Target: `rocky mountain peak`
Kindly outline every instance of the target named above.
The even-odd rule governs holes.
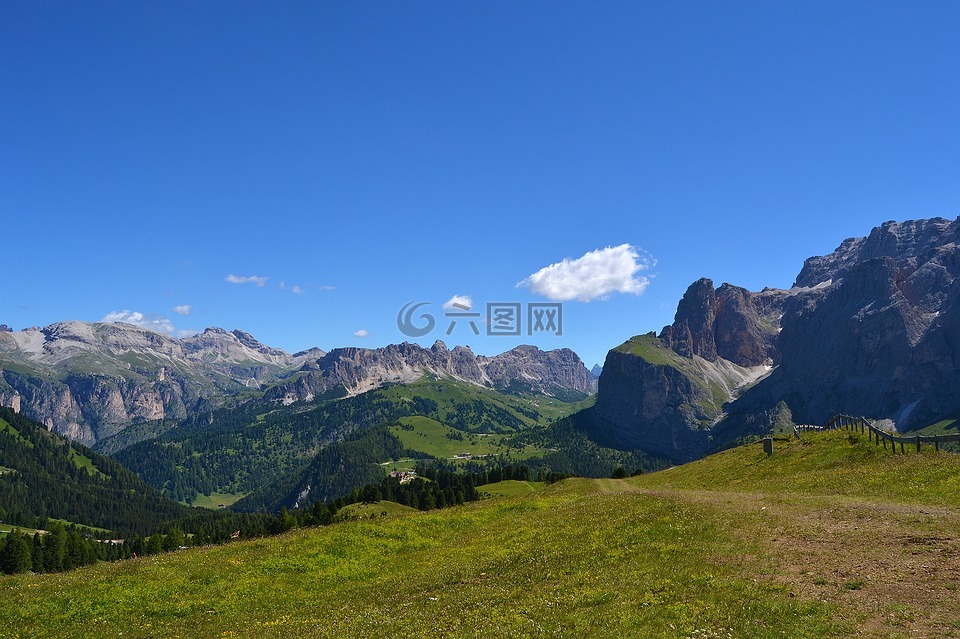
[[[244,388],[258,388],[296,370],[308,357],[320,358],[324,352],[314,348],[298,357],[265,346],[245,332],[211,328],[198,335],[181,340],[131,324],[68,321],[12,332],[0,332],[0,405],[19,405],[23,411],[56,431],[90,444],[136,421],[185,417],[188,412]]]
[[[767,289],[759,293],[753,293],[743,288],[726,283],[715,289],[711,279],[702,278],[689,286],[678,306],[674,323],[662,329],[659,339],[681,356],[690,358],[696,355],[713,363],[721,358],[742,366],[755,366],[763,364],[774,355],[774,341],[777,335],[780,310],[787,293],[773,289]]]
[[[294,353],[293,357],[297,360],[305,360],[318,359],[322,357],[326,354],[326,351],[316,347]]]
[[[689,286],[678,305],[673,325],[664,329],[661,336],[680,356],[689,357],[696,355],[713,362],[717,356],[713,328],[717,303],[713,280],[706,278],[701,278]]]

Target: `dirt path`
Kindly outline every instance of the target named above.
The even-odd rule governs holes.
[[[759,549],[758,556],[747,555],[731,560],[743,563],[742,568],[755,573],[758,577],[785,585],[795,596],[839,604],[840,612],[859,629],[858,637],[960,637],[960,512],[931,506],[877,503],[857,499],[692,491],[655,490],[651,494],[674,497],[713,508],[729,520],[731,530],[741,531],[745,542]],[[728,558],[717,558],[722,562],[732,561]]]

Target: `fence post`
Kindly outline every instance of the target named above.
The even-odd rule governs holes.
[[[939,451],[939,441],[940,441],[938,436],[935,436],[934,438],[935,450],[938,451]]]
[[[887,447],[887,442],[886,437],[884,437],[882,438],[883,442],[883,446],[885,450]],[[879,435],[878,433],[878,437],[879,439]]]
[[[904,444],[902,440],[900,443],[901,454],[905,454],[904,449]]]
[[[764,452],[770,457],[773,453],[773,437],[767,437],[762,440]]]
[[[916,443],[917,453],[921,453],[921,436],[917,435],[916,439]]]

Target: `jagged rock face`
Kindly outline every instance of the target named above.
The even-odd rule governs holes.
[[[212,328],[197,336],[180,340],[131,325],[75,322],[71,321],[15,332],[0,332],[0,402],[7,406],[15,406],[57,432],[90,445],[132,423],[160,419],[179,419],[231,392],[272,382],[300,366],[305,359],[260,344],[247,333]]]
[[[523,391],[566,397],[570,392],[589,393],[591,389],[590,374],[577,355],[567,348],[545,352],[531,346],[521,346],[494,357],[477,356],[467,347],[457,346],[449,350],[441,340],[428,349],[407,342],[376,349],[349,348],[335,349],[318,360],[306,363],[298,376],[269,390],[264,398],[289,404],[298,401],[313,401],[341,388],[348,394],[362,393],[387,383],[410,383],[426,375],[446,377],[505,390]]]
[[[478,357],[478,364],[486,377],[495,388],[506,389],[563,397],[570,391],[585,393],[591,392],[593,384],[592,376],[578,356],[572,350],[564,348],[545,352],[533,346],[522,345],[494,357]]]
[[[694,432],[703,426],[684,416],[685,407],[696,403],[705,378],[695,365],[699,360],[748,366],[773,363],[773,371],[753,384],[740,387],[710,430],[711,446],[721,446],[739,436],[760,434],[787,413],[797,422],[822,423],[840,411],[890,421],[902,430],[923,426],[960,412],[960,220],[937,219],[885,223],[865,237],[845,240],[832,254],[807,259],[792,289],[785,291],[767,289],[757,294],[726,284],[715,290],[709,279],[696,281],[681,299],[674,324],[662,330],[659,341],[681,357],[679,371],[692,382],[689,386],[662,369],[665,363],[619,353],[604,366],[595,410],[608,422],[613,437],[679,459],[699,454],[696,441],[681,434],[684,423]]]
[[[790,398],[790,408],[799,419],[817,424],[840,411],[893,421],[900,430],[923,426],[960,410],[960,395],[957,377],[960,277],[960,220],[952,222],[939,218],[901,223],[888,222],[875,230],[866,238],[845,241],[832,255],[807,260],[796,282],[821,285],[791,299],[785,308],[779,344],[782,357],[778,371],[765,382],[764,394]]]
[[[681,356],[687,357],[699,356],[713,362],[717,357],[714,330],[714,324],[716,317],[717,301],[713,283],[710,279],[701,278],[687,289],[678,306],[673,325],[664,328],[660,337]]]
[[[417,345],[404,342],[377,349],[351,348],[334,349],[318,360],[306,363],[301,369],[302,373],[293,380],[279,384],[268,391],[264,398],[271,400],[279,400],[286,404],[298,401],[313,401],[327,394],[330,390],[344,389],[347,394],[358,394],[378,387],[385,383],[407,383],[417,380],[427,373],[453,377],[478,384],[482,379],[482,374],[472,353],[466,348],[458,346],[451,350],[435,345],[433,349],[425,349]]]
[[[914,220],[901,223],[889,221],[874,229],[867,237],[846,239],[832,254],[808,258],[798,276],[794,287],[812,288],[826,281],[842,278],[848,270],[861,263],[872,259],[886,257],[898,262],[908,262],[915,259],[926,264],[936,254],[943,255],[952,251],[960,240],[960,221],[941,218]]]
[[[742,366],[759,366],[774,357],[774,342],[778,332],[778,322],[783,302],[788,296],[785,292],[769,289],[757,294],[726,283],[716,290],[711,279],[702,278],[690,286],[680,302],[673,325],[665,327],[659,337],[679,355],[690,358],[695,355],[712,362],[722,358]]]

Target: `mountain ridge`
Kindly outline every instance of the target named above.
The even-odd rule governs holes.
[[[292,354],[264,345],[246,331],[209,328],[196,335],[180,339],[129,324],[68,321],[16,331],[0,331],[0,404],[21,411],[70,438],[90,445],[112,436],[133,424],[165,420],[178,420],[231,403],[258,399],[284,404],[357,394],[391,383],[409,383],[426,375],[443,376],[502,390],[574,398],[593,392],[590,374],[577,355],[568,349],[546,351],[524,345],[491,357],[474,354],[468,347],[459,346],[449,349],[439,340],[429,349],[407,343],[372,349],[349,347],[328,352],[315,348]]]

